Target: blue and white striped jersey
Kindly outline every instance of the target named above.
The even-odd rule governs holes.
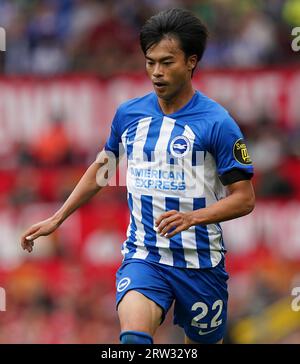
[[[122,104],[118,109],[112,123],[110,136],[105,146],[105,150],[113,152],[117,157],[126,152],[128,162],[127,177],[128,203],[130,211],[130,221],[127,232],[127,239],[123,244],[122,252],[125,259],[136,258],[178,267],[193,268],[205,268],[217,266],[226,251],[222,236],[222,231],[219,224],[200,225],[192,227],[170,238],[162,237],[156,232],[155,221],[161,214],[169,210],[185,212],[203,208],[212,204],[225,196],[226,191],[220,179],[233,169],[242,170],[250,176],[254,171],[239,127],[224,108],[198,91],[196,91],[193,97],[183,108],[172,114],[164,115],[160,107],[155,93],[151,93],[143,97],[130,100]]]

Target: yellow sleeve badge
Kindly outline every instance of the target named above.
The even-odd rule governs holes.
[[[248,152],[247,147],[243,139],[241,138],[236,141],[233,148],[233,153],[235,160],[244,165],[247,165],[252,164],[252,161],[250,157]]]

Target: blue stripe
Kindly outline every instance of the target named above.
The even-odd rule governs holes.
[[[126,242],[126,247],[128,248],[129,252],[125,254],[125,259],[127,259],[131,258],[136,251],[137,247],[134,243],[137,239],[136,238],[136,234],[137,228],[133,214],[133,205],[132,194],[130,193],[128,193],[128,204],[130,212],[131,221],[130,230],[130,234]]]
[[[171,134],[170,139],[168,143],[167,149],[169,158],[167,159],[167,163],[171,164],[172,165],[177,165],[178,163],[178,158],[171,155],[170,146],[173,139],[177,136],[183,135],[184,131],[184,128],[185,124],[184,126],[181,120],[181,122],[177,120],[176,120]]]
[[[152,196],[142,195],[141,198],[141,204],[142,222],[145,231],[144,244],[149,253],[146,260],[153,261],[158,263],[161,257],[158,249],[156,246],[156,232],[153,225],[154,224],[153,211]]]
[[[192,128],[193,134],[194,132],[195,137],[192,150],[192,166],[196,166],[203,165],[204,161],[204,157],[198,154],[199,152],[199,144],[201,144],[201,141],[197,142],[197,136],[194,130]],[[200,159],[200,158],[202,158],[202,164]]]
[[[200,267],[211,267],[212,265],[210,255],[210,244],[208,234],[207,227],[203,225],[196,225],[195,227],[196,243]],[[206,207],[205,204],[205,198],[194,198],[193,206],[193,210],[201,209]]]
[[[131,125],[128,129],[125,138],[126,141],[127,155],[128,160],[132,160],[133,144],[134,143],[127,144],[127,141],[133,142],[136,136],[136,133],[138,125],[141,119]]]
[[[221,252],[224,257],[224,252],[225,254],[227,250],[226,249],[223,237],[223,231],[221,225],[218,223],[216,223],[216,225],[218,229],[220,232],[221,236],[221,240],[220,243],[221,241],[222,252]]]
[[[170,151],[168,151],[167,154],[166,163],[172,165],[178,165],[178,158],[171,155]]]
[[[199,166],[204,164],[205,157],[206,155],[206,151],[204,146],[203,143],[194,130],[193,131],[195,136],[194,145],[193,143],[192,162],[192,166]]]
[[[173,255],[173,265],[178,267],[185,268],[186,268],[186,262],[185,260],[183,246],[182,241],[182,237],[181,232],[170,238],[170,250],[172,251]],[[179,211],[180,205],[179,198],[170,197],[166,197],[165,199],[165,203],[166,211],[173,210]]]
[[[220,232],[221,236],[221,241],[220,241],[222,249],[222,252],[221,252],[224,257],[224,252],[225,254],[227,250],[226,249],[223,237],[223,231],[221,226],[220,223],[217,223],[215,224]],[[219,199],[215,192],[214,191],[214,195],[216,199],[216,201],[219,201]]]
[[[204,163],[205,156],[205,152],[198,149],[200,148],[195,144],[197,143],[195,141],[193,145],[192,160],[192,166],[202,166]]]
[[[162,126],[163,120],[162,116],[159,118],[152,118],[149,127],[145,144],[144,145],[143,152],[144,160],[149,161],[149,162],[154,161],[154,151],[160,134],[160,130]]]

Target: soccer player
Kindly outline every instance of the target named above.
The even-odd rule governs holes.
[[[154,88],[154,92],[125,102],[117,110],[111,126],[111,133],[103,150],[97,159],[87,170],[63,206],[51,217],[30,227],[22,236],[22,248],[32,252],[35,238],[50,234],[74,211],[98,192],[105,183],[114,159],[126,155],[128,164],[127,183],[130,218],[126,240],[122,245],[123,262],[117,273],[117,307],[121,330],[120,343],[133,343],[150,344],[157,329],[174,301],[174,322],[184,329],[186,343],[221,343],[225,332],[227,305],[227,274],[224,265],[225,248],[219,223],[248,214],[253,210],[255,198],[251,181],[253,169],[242,134],[236,123],[223,107],[193,88],[192,81],[193,73],[204,52],[207,38],[207,29],[195,15],[183,9],[170,9],[151,17],[142,28],[140,35],[140,44],[146,59],[146,70]]]

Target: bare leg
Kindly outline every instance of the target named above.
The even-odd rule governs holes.
[[[120,322],[121,331],[127,331],[131,330],[144,332],[150,334],[152,337],[160,324],[162,316],[162,308],[139,292],[132,290],[125,295],[121,301],[118,306],[118,314]]]

